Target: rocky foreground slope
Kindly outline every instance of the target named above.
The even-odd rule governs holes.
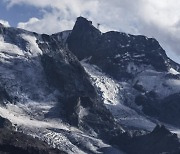
[[[33,138],[33,137],[27,135],[20,132],[14,131],[10,121],[4,118],[0,117],[0,153],[3,154],[42,154],[64,154],[66,153],[57,149],[52,148],[46,143],[42,141],[37,138]]]
[[[180,89],[179,82],[179,64],[177,64],[167,57],[164,51],[155,39],[150,39],[143,36],[135,36],[123,33],[115,32],[110,32],[103,34],[97,29],[93,27],[92,23],[83,17],[79,17],[72,31],[68,31],[50,35],[34,33],[19,29],[0,26],[0,116],[9,120],[12,126],[0,134],[3,139],[4,133],[9,135],[15,134],[12,142],[8,141],[11,138],[6,138],[7,147],[15,148],[14,145],[20,145],[22,151],[37,139],[37,149],[47,147],[47,142],[49,146],[56,148],[53,152],[58,153],[64,152],[69,153],[128,153],[139,154],[141,153],[158,154],[163,152],[176,153],[180,152],[180,145],[178,137],[163,126],[154,127],[159,123],[164,122],[165,126],[172,129],[167,123],[174,125],[173,130],[179,131],[179,119],[174,117],[178,113],[178,101]],[[24,138],[23,142],[14,142],[14,138]],[[4,142],[0,142],[0,149],[3,149]],[[171,107],[171,101],[175,106],[177,107]],[[26,134],[32,136],[27,138]],[[39,140],[45,141],[42,144]],[[27,142],[27,146],[22,143]],[[34,151],[28,151],[30,154]]]

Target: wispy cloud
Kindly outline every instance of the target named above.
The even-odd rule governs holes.
[[[24,23],[19,23],[18,26],[26,29],[36,31],[42,33],[52,33],[67,29],[71,29],[77,16],[81,15],[86,17],[94,22],[94,24],[99,23],[101,24],[101,29],[105,30],[116,30],[134,34],[143,34],[148,36],[157,38],[163,46],[168,52],[169,54],[173,53],[180,57],[180,44],[177,42],[180,42],[180,1],[178,0],[113,0],[54,0],[4,0],[8,3],[8,7],[12,7],[15,5],[30,5],[38,8],[45,9],[44,14],[41,19],[33,18],[28,21]],[[180,59],[174,56],[176,60]]]

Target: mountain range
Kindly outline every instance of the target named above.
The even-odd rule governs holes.
[[[86,153],[125,154],[159,154],[163,153],[176,154],[180,153],[180,144],[179,140],[180,130],[180,65],[169,58],[156,39],[140,35],[134,35],[113,31],[103,33],[84,17],[78,17],[73,29],[50,35],[44,34],[39,34],[21,29],[0,25],[0,127],[0,149],[1,153],[55,153],[82,154]]]

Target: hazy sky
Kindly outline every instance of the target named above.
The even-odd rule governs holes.
[[[46,33],[50,34],[64,30],[71,29],[72,28],[77,17],[81,15],[93,21],[94,25],[101,23],[100,29],[104,32],[110,30],[116,30],[133,34],[141,34],[156,38],[167,52],[168,56],[180,63],[180,10],[180,0],[0,0],[0,22],[8,26],[8,25],[22,28],[40,33]]]

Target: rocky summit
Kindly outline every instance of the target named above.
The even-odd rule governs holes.
[[[83,154],[87,153],[124,154],[159,154],[163,153],[176,154],[180,153],[180,146],[179,139],[180,131],[179,114],[180,106],[179,102],[180,94],[180,65],[169,58],[156,39],[139,35],[139,36],[113,31],[103,33],[98,29],[94,27],[92,22],[82,17],[78,17],[73,29],[50,35],[44,34],[39,34],[16,28],[0,26],[0,133],[0,153],[19,153],[28,154],[53,153]]]

